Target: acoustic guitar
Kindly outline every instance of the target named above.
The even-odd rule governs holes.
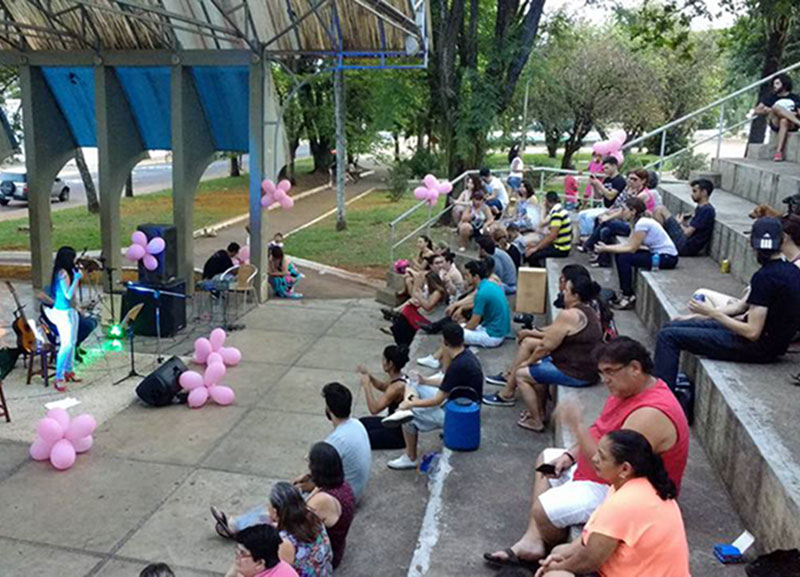
[[[27,353],[31,353],[35,350],[36,344],[36,337],[34,332],[29,324],[24,312],[24,307],[20,302],[17,294],[11,282],[5,281],[14,299],[17,308],[14,312],[14,320],[12,324],[12,328],[17,336],[17,347]]]

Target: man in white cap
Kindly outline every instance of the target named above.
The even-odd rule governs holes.
[[[664,380],[670,387],[674,387],[678,371],[680,352],[684,351],[714,359],[754,363],[770,363],[785,353],[800,324],[800,268],[782,259],[781,248],[783,237],[780,220],[773,218],[761,218],[752,225],[751,243],[761,267],[751,278],[749,295],[745,299],[717,308],[707,302],[691,300],[688,307],[693,314],[691,318],[666,323],[659,332],[656,343],[654,374]]]

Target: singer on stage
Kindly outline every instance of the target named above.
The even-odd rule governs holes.
[[[73,372],[73,367],[78,328],[78,313],[73,304],[73,297],[82,275],[81,271],[75,267],[76,251],[71,247],[66,246],[59,248],[54,263],[51,281],[51,294],[54,304],[48,315],[51,322],[56,325],[59,335],[60,344],[56,361],[56,375],[55,388],[61,392],[66,391],[65,381],[80,382]]]

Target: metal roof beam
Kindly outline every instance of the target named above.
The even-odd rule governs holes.
[[[352,1],[385,21],[389,24],[409,34],[417,37],[421,39],[421,33],[417,26],[415,21],[410,19],[404,14],[398,10],[393,6],[387,4],[382,0],[350,0]]]
[[[281,38],[294,30],[297,31],[301,23],[311,16],[318,10],[329,4],[331,0],[323,0],[316,5],[312,5],[310,9],[298,18],[293,19],[293,23],[289,26],[273,37],[265,44],[265,48],[268,47],[276,42]]]
[[[252,62],[253,55],[251,51],[242,49],[216,50],[199,49],[182,51],[160,50],[129,50],[98,52],[89,50],[65,51],[42,51],[0,50],[0,65],[17,66],[21,64],[28,64],[32,66],[94,66],[100,63],[110,66],[172,66],[178,64],[189,66],[246,66]]]

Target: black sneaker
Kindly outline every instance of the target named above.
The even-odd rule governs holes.
[[[490,406],[505,406],[510,407],[515,405],[517,399],[506,399],[502,397],[497,393],[492,394],[484,395],[482,399],[482,403]]]
[[[484,378],[486,382],[494,385],[504,386],[507,384],[507,380],[505,376],[501,373],[494,375],[488,375]]]

